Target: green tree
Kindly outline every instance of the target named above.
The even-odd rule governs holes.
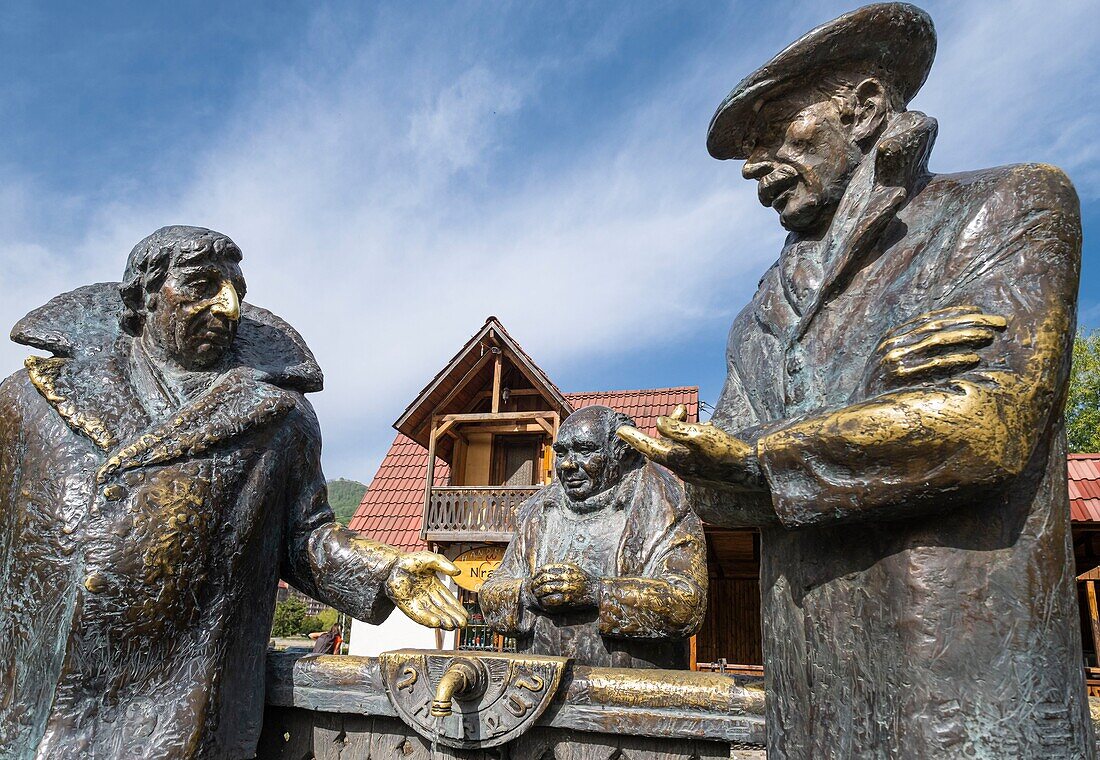
[[[319,613],[318,618],[322,625],[325,631],[329,630],[338,620],[339,614],[334,608],[325,608]]]
[[[1069,451],[1087,453],[1100,452],[1100,329],[1089,333],[1079,332],[1075,339],[1073,349],[1073,360],[1066,406],[1066,423]]]
[[[367,486],[357,481],[341,478],[327,482],[329,501],[338,522],[345,525],[349,522],[361,502]]]
[[[289,595],[286,599],[276,604],[272,629],[272,636],[277,637],[295,636],[300,633],[307,613],[306,605],[299,599]]]
[[[299,632],[302,634],[307,635],[311,633],[323,631],[327,629],[318,616],[306,615],[303,620]]]

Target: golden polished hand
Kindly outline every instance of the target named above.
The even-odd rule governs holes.
[[[974,350],[990,345],[1007,325],[1006,319],[1000,316],[983,313],[977,306],[963,305],[925,313],[903,324],[891,332],[876,348],[879,385],[889,387],[939,376],[946,376],[973,368],[980,364],[981,358]]]
[[[649,459],[670,469],[688,480],[699,480],[746,486],[761,484],[754,448],[745,442],[709,423],[686,423],[686,407],[678,405],[671,415],[658,417],[657,427],[663,438],[653,438],[630,426],[618,428],[617,435]]]
[[[459,569],[442,555],[426,551],[400,555],[386,583],[386,590],[389,597],[408,617],[425,626],[449,630],[464,627],[468,621],[465,609],[439,579],[438,572],[453,577],[460,573]]]

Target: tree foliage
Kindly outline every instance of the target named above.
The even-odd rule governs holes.
[[[301,600],[293,596],[288,596],[286,599],[276,604],[272,629],[272,636],[277,637],[295,636],[300,634],[307,614],[307,607]]]
[[[1095,330],[1090,333],[1078,332],[1073,347],[1073,360],[1066,406],[1066,427],[1070,452],[1100,452],[1100,330]]]
[[[324,631],[328,629],[318,616],[306,615],[304,618],[300,627],[299,633],[307,635],[311,633]]]
[[[349,522],[361,502],[367,486],[357,481],[341,478],[327,482],[329,501],[338,522],[345,525]]]

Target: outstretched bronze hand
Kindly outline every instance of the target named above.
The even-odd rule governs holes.
[[[657,427],[663,439],[653,438],[630,426],[618,428],[617,435],[649,459],[672,470],[686,480],[711,482],[748,488],[763,487],[763,481],[753,447],[710,423],[685,423],[686,408],[679,404],[671,415],[658,417]]]
[[[449,630],[464,627],[467,621],[467,613],[438,577],[437,572],[453,577],[459,574],[459,569],[442,555],[427,551],[419,551],[399,556],[386,582],[386,591],[391,600],[410,618],[425,626]]]

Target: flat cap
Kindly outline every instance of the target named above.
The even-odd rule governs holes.
[[[926,12],[908,3],[880,3],[866,6],[841,16],[808,32],[740,82],[718,108],[709,126],[707,144],[708,152],[717,159],[745,159],[748,153],[745,143],[755,115],[767,100],[844,68],[861,67],[882,77],[907,104],[914,97],[924,83],[935,55],[936,37],[932,20]]]

